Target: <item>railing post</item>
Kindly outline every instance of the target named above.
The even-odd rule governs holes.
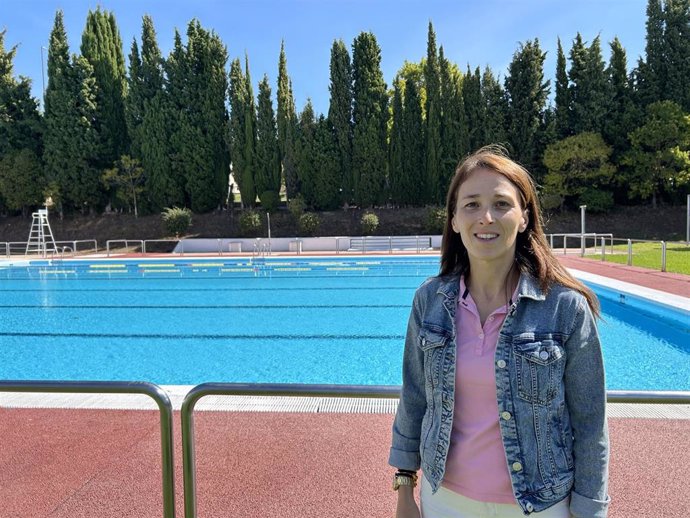
[[[392,236],[390,236],[388,237],[389,243],[389,254],[391,254],[393,253],[392,246]]]
[[[110,257],[110,240],[107,240],[106,243],[106,247],[107,257]]]
[[[563,237],[563,254],[566,255],[567,255],[567,235],[564,234]]]
[[[627,264],[628,266],[632,266],[632,241],[631,239],[627,239],[628,251],[627,260]]]
[[[661,270],[662,272],[666,272],[666,255],[667,245],[665,241],[661,241],[662,249],[662,253]]]
[[[601,240],[601,261],[604,262],[605,260],[606,247],[605,244],[605,237],[602,237]]]

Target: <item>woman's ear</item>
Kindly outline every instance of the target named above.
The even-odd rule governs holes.
[[[524,209],[522,213],[521,222],[519,228],[519,232],[524,232],[526,229],[528,225],[529,220],[528,213],[528,209]]]

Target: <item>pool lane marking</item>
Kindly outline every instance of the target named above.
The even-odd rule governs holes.
[[[0,336],[15,337],[58,337],[81,338],[139,338],[182,339],[227,340],[276,340],[280,339],[289,340],[356,340],[360,339],[371,340],[401,340],[406,337],[403,335],[337,335],[329,334],[317,335],[281,334],[261,335],[239,334],[210,335],[202,334],[143,334],[137,333],[127,334],[105,333],[47,333],[33,332],[29,333],[13,332],[7,333],[0,333]]]
[[[0,309],[81,309],[331,309],[335,308],[342,309],[356,309],[360,308],[364,309],[409,308],[409,304],[385,304],[375,305],[358,304],[360,305],[350,304],[310,305],[173,305],[63,305],[0,305]]]
[[[418,285],[402,287],[398,286],[394,287],[383,287],[379,286],[365,287],[338,286],[314,288],[294,287],[296,288],[280,287],[263,288],[259,287],[233,288],[150,288],[143,289],[139,288],[123,289],[102,288],[88,289],[79,289],[65,288],[51,289],[50,292],[116,292],[120,293],[139,292],[237,292],[276,291],[327,291],[350,290],[373,290],[377,291],[390,290],[416,290]],[[0,289],[0,292],[45,292],[44,288],[36,289]],[[144,280],[158,280],[161,278],[153,279],[145,278]]]

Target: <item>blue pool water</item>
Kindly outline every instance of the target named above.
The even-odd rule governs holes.
[[[0,379],[143,380],[163,384],[196,384],[209,381],[240,382],[378,384],[400,384],[402,347],[412,297],[417,286],[427,277],[438,272],[438,257],[397,258],[269,259],[253,263],[235,259],[154,262],[134,261],[35,263],[27,267],[0,268]],[[604,318],[600,325],[609,389],[644,390],[690,390],[690,315],[662,307],[595,286],[602,302]]]

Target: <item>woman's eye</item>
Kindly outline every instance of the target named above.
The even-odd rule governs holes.
[[[496,201],[496,206],[497,206],[501,208],[509,208],[510,206],[510,204],[506,201],[498,201],[497,203]]]
[[[475,208],[479,205],[478,204],[477,202],[470,202],[465,205],[465,208],[470,208],[468,209]]]

